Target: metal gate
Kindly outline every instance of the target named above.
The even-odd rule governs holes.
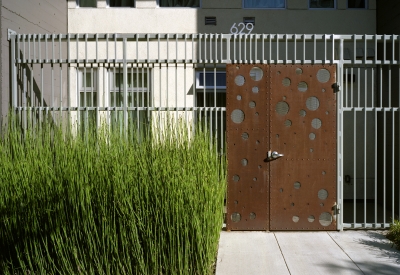
[[[227,230],[336,230],[336,211],[335,207],[337,198],[336,170],[336,94],[336,65],[241,65],[227,65],[227,147],[228,163]]]
[[[289,201],[290,195],[305,199],[309,195],[315,199],[315,191],[307,191],[307,182],[300,178],[286,182],[288,187],[275,186],[283,175],[273,173],[283,173],[299,165],[300,161],[311,148],[317,153],[318,146],[307,147],[290,161],[285,158],[291,154],[282,144],[293,142],[293,135],[285,134],[284,130],[293,131],[301,119],[289,100],[293,94],[306,96],[318,91],[311,88],[319,82],[311,81],[306,92],[298,92],[298,81],[307,76],[306,71],[316,66],[337,66],[336,81],[341,89],[336,95],[337,108],[336,119],[337,123],[336,132],[329,128],[324,140],[331,142],[336,136],[337,142],[336,169],[337,194],[327,187],[329,201],[335,197],[340,212],[337,216],[337,229],[356,228],[388,228],[394,219],[398,218],[400,211],[400,39],[400,35],[264,34],[236,35],[224,34],[19,34],[9,30],[10,52],[10,96],[7,102],[7,91],[3,91],[3,106],[9,102],[12,111],[20,117],[21,128],[49,119],[66,122],[84,129],[93,118],[98,126],[106,123],[118,130],[137,132],[147,129],[168,113],[177,119],[181,118],[193,127],[199,122],[209,130],[211,139],[218,139],[218,154],[247,152],[248,163],[247,168],[251,167],[250,156],[260,162],[247,175],[241,174],[239,183],[246,179],[252,183],[253,190],[247,194],[248,203],[258,201],[254,208],[242,213],[241,220],[248,220],[247,226],[235,222],[230,228],[278,228],[274,210],[283,208],[276,203],[290,204],[287,212],[289,223],[279,225],[283,228],[309,228],[313,224],[318,225],[322,211],[301,215],[297,223],[292,222],[296,209],[310,210],[299,201]],[[225,91],[233,88],[234,78],[226,85],[225,68],[237,64],[247,81],[239,89],[248,89],[248,93],[243,93],[241,103],[234,96],[228,95],[227,105]],[[250,111],[255,124],[248,128],[248,145],[244,146],[240,125],[232,122],[226,110],[239,109],[241,105],[246,115]],[[252,69],[241,64],[254,64],[263,70],[263,85],[258,85],[258,95],[255,108],[240,104],[254,96],[251,76],[245,70]],[[275,68],[301,68],[304,74],[298,75],[291,70],[292,81],[288,87],[283,86],[284,73],[278,76]],[[304,127],[296,131],[296,138],[300,135],[311,145],[321,140],[317,129],[307,132]],[[276,102],[284,101],[282,96],[286,96],[290,109],[288,115],[280,116],[276,113]],[[322,122],[322,130],[327,124],[326,118],[308,116],[319,112],[302,107],[308,113],[303,119],[309,128],[310,119],[319,118]],[[286,156],[268,163],[264,161],[269,150],[274,150]],[[312,174],[321,177],[314,181],[334,179],[326,167],[324,176],[321,171]],[[285,190],[277,195],[282,201],[269,200],[274,188]],[[231,137],[229,151],[225,146],[225,129]],[[289,92],[288,96],[278,94],[273,85]],[[233,178],[234,163],[230,162],[230,185]],[[263,133],[263,138],[255,139],[253,133]],[[299,189],[292,189],[296,180],[301,184]],[[330,202],[324,204],[324,211],[333,213],[327,206]],[[284,124],[288,119],[293,124],[287,128]],[[232,152],[232,143],[241,145]],[[272,104],[268,108],[260,109],[262,104]],[[312,223],[307,222],[310,215],[316,220]],[[315,141],[310,139],[310,133],[315,133]],[[278,123],[269,126],[269,120]],[[236,169],[243,169],[240,162]],[[228,197],[234,194],[231,188]],[[257,78],[257,71],[251,75]],[[309,97],[303,97],[301,104]],[[269,86],[270,94],[265,92]],[[288,168],[289,163],[296,163]]]

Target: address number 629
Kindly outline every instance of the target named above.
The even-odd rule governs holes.
[[[249,23],[245,24],[241,22],[236,25],[236,23],[233,24],[230,30],[231,34],[249,34],[251,33],[254,27],[255,26],[251,23]],[[246,33],[245,30],[249,31]]]

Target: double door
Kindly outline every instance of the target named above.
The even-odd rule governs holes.
[[[228,64],[227,69],[227,137],[228,178],[227,203],[227,230],[336,230],[336,225],[334,209],[337,194],[336,139],[336,95],[333,90],[336,79],[336,65],[298,65]]]

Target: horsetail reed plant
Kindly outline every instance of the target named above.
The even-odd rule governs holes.
[[[14,117],[3,132],[0,142],[0,274],[208,274],[212,274],[223,216],[223,203],[225,191],[225,160],[216,154],[215,143],[209,140],[209,133],[198,127],[194,136],[183,122],[174,123],[171,119],[162,120],[162,129],[153,128],[146,136],[135,133],[126,136],[107,127],[96,129],[92,126],[83,134],[52,123],[44,123],[25,130],[11,126],[17,124]]]
[[[400,249],[400,220],[396,220],[396,218],[390,225],[388,232],[386,236],[392,243],[392,247],[395,246],[399,251]]]

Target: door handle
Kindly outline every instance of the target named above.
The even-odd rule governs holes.
[[[269,160],[273,160],[284,156],[284,154],[281,154],[276,151],[271,152],[270,150],[268,153],[268,158]]]
[[[274,159],[279,158],[284,156],[284,154],[279,154],[277,151],[273,151],[271,157]]]

